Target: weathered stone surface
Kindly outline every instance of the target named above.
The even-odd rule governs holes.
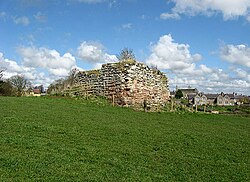
[[[149,68],[149,67],[142,63],[134,62],[128,62],[124,62],[103,64],[101,70],[82,71],[77,74],[75,78],[75,83],[73,87],[64,92],[70,95],[81,95],[85,96],[88,94],[94,94],[98,96],[103,96],[111,100],[118,105],[134,106],[138,106],[145,107],[145,102],[147,107],[158,107],[162,105],[168,101],[169,97],[168,79],[163,73],[156,69]]]

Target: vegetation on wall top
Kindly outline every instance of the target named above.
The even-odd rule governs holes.
[[[118,56],[117,56],[120,62],[121,61],[132,60],[136,60],[135,55],[132,49],[131,49],[126,48],[122,49]]]

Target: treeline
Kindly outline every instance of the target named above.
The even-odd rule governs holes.
[[[44,90],[43,85],[37,86],[36,87],[32,86],[31,82],[22,75],[17,75],[13,76],[8,79],[3,79],[3,75],[5,70],[4,68],[0,69],[0,96],[19,96],[28,95],[33,91],[37,89],[41,92],[39,93],[44,93]],[[59,79],[50,84],[47,90],[47,93],[52,94],[55,92],[57,93],[61,91],[67,87],[73,85],[74,78],[75,74],[79,71],[76,69],[72,69],[67,77]]]
[[[13,76],[8,79],[4,80],[2,79],[5,69],[1,68],[3,69],[0,69],[0,95],[3,96],[20,96],[24,95],[24,93],[32,90],[31,82],[26,79],[23,75],[17,75]]]
[[[75,68],[73,69],[72,69],[67,77],[56,80],[48,86],[47,93],[47,94],[54,95],[62,93],[65,89],[72,86],[73,84],[74,86],[74,79],[75,75],[79,72],[79,70]]]

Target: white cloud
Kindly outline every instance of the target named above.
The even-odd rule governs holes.
[[[241,78],[238,74],[235,78],[229,71],[225,71],[221,69],[211,68],[210,68],[206,66],[205,71],[203,66],[199,66],[198,68],[193,70],[193,73],[180,73],[170,74],[170,79],[169,77],[171,89],[174,89],[177,84],[179,88],[186,88],[190,86],[194,88],[198,88],[200,92],[211,93],[218,93],[222,92],[227,93],[232,93],[234,92],[241,93],[249,95],[250,84],[250,80],[249,77],[242,77],[246,75],[242,75],[248,73],[244,72],[241,76]]]
[[[249,15],[250,5],[250,1],[248,0],[184,0],[186,1],[180,0],[170,0],[175,3],[175,5],[173,9],[172,8],[173,13],[181,14],[185,14],[193,16],[199,14],[203,14],[209,16],[214,15],[220,13],[222,14],[225,20],[232,19],[236,18],[240,16],[246,17]]]
[[[83,70],[77,66],[75,57],[68,53],[61,55],[57,50],[42,47],[38,48],[34,46],[25,47],[23,46],[17,48],[17,52],[21,55],[21,64],[18,64],[18,62],[14,61],[4,58],[3,54],[0,51],[0,63],[1,67],[5,67],[7,69],[4,73],[4,80],[14,75],[21,74],[25,76],[28,79],[35,85],[43,84],[46,87],[56,79],[63,78],[68,75],[71,69],[75,68]],[[78,47],[78,53],[80,53],[81,58],[85,58],[92,63],[93,67],[109,62],[116,62],[117,60],[116,55],[110,55],[106,53],[104,48],[101,44],[97,44],[84,42]]]
[[[3,52],[2,54],[0,51],[0,63],[1,67],[2,67],[6,69],[6,72],[7,74],[12,73],[16,74],[21,73],[25,70],[24,69],[22,66],[20,66],[14,61],[4,58]]]
[[[248,15],[246,19],[247,19],[248,22],[250,22],[250,15]]]
[[[102,45],[98,43],[92,43],[84,41],[84,42],[81,43],[77,50],[77,55],[81,60],[86,61],[93,63],[102,63],[113,62],[117,62],[118,60],[116,56],[115,55],[111,55],[106,53],[104,48],[103,45]]]
[[[65,53],[65,54],[61,56],[60,53],[55,50],[51,50],[46,48],[40,47],[42,48],[30,47],[19,47],[18,50],[19,54],[23,57],[23,65],[27,67],[36,68],[42,68],[47,70],[52,74],[56,76],[67,76],[70,70],[76,66],[76,62],[75,57],[74,57],[69,53]]]
[[[46,22],[47,20],[47,16],[40,12],[37,12],[34,16],[35,19],[40,22]]]
[[[101,68],[103,64],[104,63],[95,63],[93,69],[101,69]]]
[[[61,78],[59,77],[54,77],[56,76],[51,77],[46,74],[44,73],[46,72],[37,71],[39,70],[34,69],[33,71],[25,72],[23,74],[25,77],[26,78],[34,84],[32,85],[42,85],[46,88],[47,87],[55,80]]]
[[[237,74],[235,75],[240,79],[245,79],[245,80],[250,82],[250,73],[245,70],[244,70],[240,68],[235,68],[234,70],[233,68],[233,72]]]
[[[160,69],[167,72],[169,78],[170,84],[170,88],[174,89],[176,85],[183,88],[190,86],[195,87],[204,92],[215,93],[226,92],[224,93],[235,92],[249,94],[250,84],[250,75],[248,71],[246,70],[234,68],[234,71],[230,70],[225,70],[227,71],[221,69],[208,67],[208,66],[203,64],[197,65],[201,59],[201,55],[197,54],[192,55],[189,50],[189,45],[176,43],[170,35],[165,35],[160,37],[159,41],[155,44],[151,46],[151,53],[148,59],[146,59],[146,63],[152,66],[155,66]]]
[[[221,59],[222,59],[231,63],[240,65],[245,66],[249,68],[250,68],[250,48],[248,46],[244,45],[225,45],[220,48],[220,55]]]
[[[160,16],[160,18],[164,20],[171,19],[180,19],[180,15],[176,13],[162,13]]]
[[[179,88],[187,88],[189,85],[193,88],[198,88],[199,92],[212,93],[218,93],[222,92],[227,93],[233,93],[233,92],[246,94],[249,95],[250,83],[250,81],[244,78],[237,78],[230,76],[228,73],[214,69],[212,74],[208,74],[202,73],[204,74],[199,76],[188,74],[190,75],[184,74],[179,74],[171,75],[169,79],[171,89],[174,89],[177,84]]]
[[[18,75],[22,74],[23,75],[28,79],[33,80],[35,80],[35,74],[34,73],[35,69],[26,67],[22,65],[19,65],[16,61],[10,60],[4,57],[3,53],[0,52],[0,64],[5,70],[3,76],[4,79],[7,79],[11,77],[11,76]]]
[[[126,23],[128,24],[123,24],[122,27],[124,29],[131,29],[132,27],[132,23]]]
[[[23,75],[33,83],[33,85],[43,85],[46,87],[55,80],[66,77],[72,68],[77,68],[82,71],[82,69],[76,66],[76,62],[74,57],[70,53],[66,53],[62,56],[55,50],[51,50],[46,48],[26,47],[19,47],[18,50],[19,53],[22,57],[22,63],[18,65],[18,62],[8,59],[4,57],[3,53],[0,52],[0,63],[1,67],[5,68],[3,79],[7,79],[15,75]]]
[[[62,68],[53,68],[49,69],[49,70],[52,75],[55,75],[59,77],[64,77],[68,75],[70,70]]]
[[[191,71],[193,70],[195,66],[194,62],[198,61],[201,59],[201,55],[197,54],[192,55],[189,50],[189,45],[185,44],[181,44],[175,43],[170,34],[162,36],[156,44],[152,46],[151,50],[152,52],[148,59],[147,58],[146,63],[152,66],[156,66],[160,69],[169,69],[175,71]]]
[[[25,16],[20,16],[22,17],[13,17],[13,20],[15,24],[20,24],[26,26],[30,24],[29,18]]]
[[[213,72],[213,70],[205,65],[200,65],[199,67],[202,72],[208,74]]]

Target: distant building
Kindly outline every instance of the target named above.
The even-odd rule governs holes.
[[[224,94],[222,91],[222,93],[218,95],[215,101],[216,105],[222,106],[226,106],[233,105],[235,104],[234,99],[234,95],[232,94]]]
[[[41,90],[38,88],[34,88],[33,90],[34,94],[41,94]]]
[[[185,98],[188,98],[188,96],[194,95],[194,96],[198,94],[200,92],[195,88],[186,88],[182,89],[177,89],[180,90],[181,90],[183,94],[184,99]]]
[[[205,95],[202,93],[198,94],[194,97],[194,104],[197,105],[207,105],[207,99],[206,95]]]
[[[219,94],[208,94],[200,93],[195,95],[191,94],[187,95],[189,96],[187,97],[190,104],[199,105],[212,105],[225,106],[229,106],[237,104],[238,105],[242,104],[243,97],[244,98],[248,97],[246,96],[241,95],[229,94],[225,94],[222,92]]]
[[[218,97],[218,94],[205,94],[205,95],[207,98],[207,105],[215,105],[216,98]]]
[[[26,96],[42,96],[46,95],[43,85],[39,85],[41,86],[36,86],[32,89],[31,87],[31,90],[27,91]]]
[[[235,95],[234,100],[237,105],[239,105],[243,104],[244,99],[248,99],[249,102],[250,100],[250,96],[246,97],[248,96],[240,95]]]

